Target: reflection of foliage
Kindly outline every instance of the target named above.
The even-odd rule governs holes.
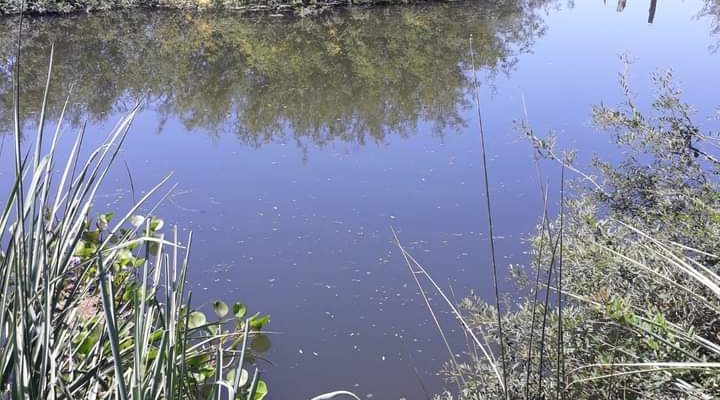
[[[277,139],[284,131],[292,131],[298,140],[306,136],[321,144],[333,139],[363,143],[368,138],[381,141],[389,131],[407,134],[420,119],[432,122],[438,129],[463,123],[455,109],[464,101],[468,81],[462,69],[468,57],[468,39],[471,34],[484,67],[494,71],[506,71],[513,67],[516,53],[527,50],[544,29],[537,11],[545,2],[516,0],[487,4],[469,3],[353,11],[311,18],[241,19],[234,15],[143,12],[100,14],[51,19],[31,19],[23,47],[24,67],[21,80],[28,104],[39,104],[50,41],[56,44],[56,89],[49,104],[60,104],[74,81],[73,98],[89,102],[75,105],[71,116],[77,122],[83,119],[99,120],[144,98],[165,117],[177,117],[189,128],[201,128],[209,131],[232,130],[245,143],[257,145]],[[14,61],[12,37],[13,20],[0,21],[1,93],[0,121],[7,126],[12,108],[11,85],[8,68]],[[26,120],[31,110],[21,110]],[[59,108],[51,111],[51,115],[59,114]]]
[[[704,7],[700,14],[701,17],[707,17],[711,19],[711,34],[716,35],[720,35],[720,0],[706,0]],[[712,48],[713,51],[717,51],[720,47],[720,39]]]
[[[22,6],[26,13],[36,14],[59,13],[68,13],[80,11],[91,11],[134,8],[151,8],[197,10],[227,10],[250,13],[268,13],[268,12],[305,15],[320,13],[336,7],[361,6],[420,3],[427,0],[274,0],[0,0],[0,15],[7,14],[18,14]]]

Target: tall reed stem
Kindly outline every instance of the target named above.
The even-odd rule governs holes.
[[[509,392],[507,386],[507,362],[502,321],[502,314],[500,304],[500,297],[497,274],[496,255],[494,240],[493,222],[488,172],[485,140],[485,136],[479,98],[477,71],[475,65],[474,53],[471,36],[469,40],[471,61],[474,79],[474,94],[478,119],[481,142],[481,149],[487,213],[488,223],[491,263],[495,296],[498,330],[498,339],[501,353],[502,375],[505,398],[509,400]]]

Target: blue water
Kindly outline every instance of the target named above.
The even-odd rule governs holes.
[[[577,149],[581,163],[596,154],[613,161],[622,155],[591,124],[591,107],[600,102],[614,104],[622,99],[617,74],[623,70],[622,53],[633,61],[628,70],[639,103],[646,106],[653,93],[649,73],[671,67],[686,100],[696,106],[699,124],[717,129],[719,121],[710,119],[718,105],[715,88],[720,87],[720,55],[713,51],[720,37],[711,33],[719,17],[699,16],[705,1],[662,2],[652,25],[647,23],[648,2],[631,0],[622,13],[598,0],[574,3],[549,2],[533,11],[535,27],[503,22],[503,13],[479,4],[428,5],[414,9],[378,8],[299,21],[285,18],[242,20],[245,31],[279,32],[279,39],[266,49],[282,52],[285,63],[266,64],[239,39],[220,41],[225,47],[212,54],[212,33],[223,35],[230,17],[203,18],[191,29],[208,29],[207,39],[164,45],[143,32],[159,33],[178,13],[149,13],[127,25],[107,24],[98,41],[83,45],[60,38],[111,16],[79,16],[63,27],[57,19],[36,20],[28,54],[43,66],[49,40],[58,40],[66,51],[78,52],[59,61],[58,69],[78,80],[79,93],[97,93],[104,101],[74,97],[75,122],[89,119],[89,142],[97,141],[138,98],[146,100],[121,153],[139,193],[172,171],[176,190],[156,213],[195,237],[189,281],[198,307],[217,299],[245,302],[251,310],[271,314],[271,348],[259,363],[273,399],[307,398],[325,391],[343,389],[379,399],[417,399],[444,388],[440,369],[448,356],[392,239],[391,227],[436,280],[460,298],[473,291],[489,300],[492,293],[478,122],[471,91],[472,74],[465,49],[453,54],[432,54],[448,40],[464,42],[463,32],[484,32],[509,38],[522,25],[530,32],[524,40],[506,40],[505,59],[499,62],[479,44],[481,108],[487,140],[491,192],[500,266],[503,277],[509,264],[526,262],[524,239],[532,232],[542,209],[539,179],[557,189],[559,168],[550,162],[535,163],[531,147],[513,126],[526,115],[530,124],[540,134],[554,129],[561,147]],[[368,66],[351,57],[321,69],[346,49],[312,49],[291,39],[311,40],[316,25],[322,38],[349,35],[368,35],[363,52],[380,54],[378,63]],[[129,37],[139,58],[165,51],[173,59],[155,77],[120,64],[115,72],[104,68],[102,59],[114,57],[116,41]],[[129,206],[132,197],[126,168],[119,163],[96,207],[98,212]],[[457,353],[463,353],[464,338],[438,299],[434,302]],[[414,17],[434,34],[427,38],[400,39]],[[226,107],[192,101],[196,93],[208,92],[208,99],[232,100]],[[2,151],[0,183],[10,180],[10,152]],[[233,76],[253,69],[247,84],[236,84]],[[444,126],[433,110],[459,119]],[[68,124],[64,146],[68,146],[78,125]],[[393,43],[417,45],[417,52],[394,49]],[[293,68],[293,57],[313,57],[313,61]],[[448,18],[460,25],[444,36]],[[83,77],[96,77],[92,87],[82,88]],[[501,290],[512,294],[512,284],[503,279]],[[432,103],[437,92],[448,104]],[[379,26],[384,29],[374,36],[365,31]],[[286,76],[294,80],[286,84],[272,80]],[[254,115],[262,115],[263,123],[251,124]],[[12,57],[8,47],[2,51],[7,63]],[[192,74],[176,77],[190,64]],[[407,72],[431,70],[429,77]],[[368,136],[374,123],[383,128]]]

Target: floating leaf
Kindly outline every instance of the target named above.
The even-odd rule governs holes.
[[[140,215],[133,215],[135,216],[131,216],[129,220],[132,225],[137,228],[138,227],[140,227],[145,221],[145,217],[144,217]]]
[[[229,310],[228,306],[224,302],[220,301],[215,301],[213,305],[214,310],[216,315],[220,318],[224,317],[228,314]]]
[[[188,324],[189,328],[193,329],[207,324],[207,320],[205,314],[201,312],[197,311],[190,312]]]
[[[150,222],[150,229],[151,231],[155,231],[160,230],[164,226],[164,222],[161,218],[151,217]]]
[[[87,355],[92,349],[99,340],[102,333],[102,329],[97,329],[101,325],[97,325],[96,328],[91,331],[84,334],[80,341],[80,345],[78,347],[78,352],[81,354]]]
[[[186,359],[186,363],[188,367],[194,370],[198,370],[202,367],[209,363],[211,359],[211,355],[207,353],[202,353],[190,356]]]
[[[269,323],[270,319],[270,315],[266,315],[261,317],[254,316],[248,320],[249,325],[251,330],[261,330],[265,325]]]
[[[247,307],[244,304],[240,303],[235,303],[233,306],[233,313],[236,319],[242,319],[245,315],[247,311]]]
[[[268,394],[268,390],[267,386],[265,382],[261,380],[259,380],[257,384],[256,389],[255,395],[253,400],[261,400]]]
[[[240,377],[238,386],[241,387],[245,386],[248,383],[249,379],[249,374],[247,370],[243,369],[241,369]],[[234,382],[236,375],[237,368],[232,368],[227,374],[226,378],[228,382]]]

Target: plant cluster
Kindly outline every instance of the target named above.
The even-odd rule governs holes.
[[[654,74],[653,79],[657,92],[649,113],[637,104],[624,73],[619,80],[626,99],[618,108],[600,104],[592,110],[596,126],[608,132],[625,156],[619,163],[593,159],[591,174],[580,169],[572,154],[557,152],[552,135],[540,138],[525,124],[520,124],[541,157],[559,162],[564,170],[579,172],[580,179],[572,183],[573,195],[561,198],[561,215],[553,221],[544,216],[532,241],[531,268],[514,267],[512,274],[521,296],[506,307],[512,311],[503,314],[504,343],[497,342],[497,308],[475,297],[462,302],[468,324],[487,339],[492,350],[504,345],[510,357],[503,366],[493,356],[490,363],[471,349],[469,362],[447,366],[449,377],[461,383],[460,399],[495,398],[541,398],[710,399],[720,396],[720,192],[718,184],[720,137],[694,122],[695,111],[681,100],[681,92],[673,85],[671,71]],[[506,389],[498,378],[496,368],[504,368],[508,376]]]
[[[223,302],[214,303],[215,318],[209,320],[201,311],[191,309],[191,294],[185,287],[191,237],[181,244],[175,228],[165,234],[162,219],[139,216],[138,211],[157,193],[167,178],[151,190],[124,215],[102,214],[89,219],[93,203],[127,133],[137,109],[121,119],[101,146],[95,149],[86,160],[79,159],[85,130],[80,130],[69,155],[63,155],[56,149],[61,135],[62,115],[53,134],[46,133],[46,105],[43,101],[34,144],[24,143],[20,122],[16,124],[14,135],[15,177],[0,210],[0,399],[138,399],[229,398],[260,400],[267,394],[267,387],[256,372],[248,373],[251,358],[248,344],[269,321],[269,316],[246,316],[246,307],[239,303],[230,308]],[[53,61],[46,81],[49,88]]]

